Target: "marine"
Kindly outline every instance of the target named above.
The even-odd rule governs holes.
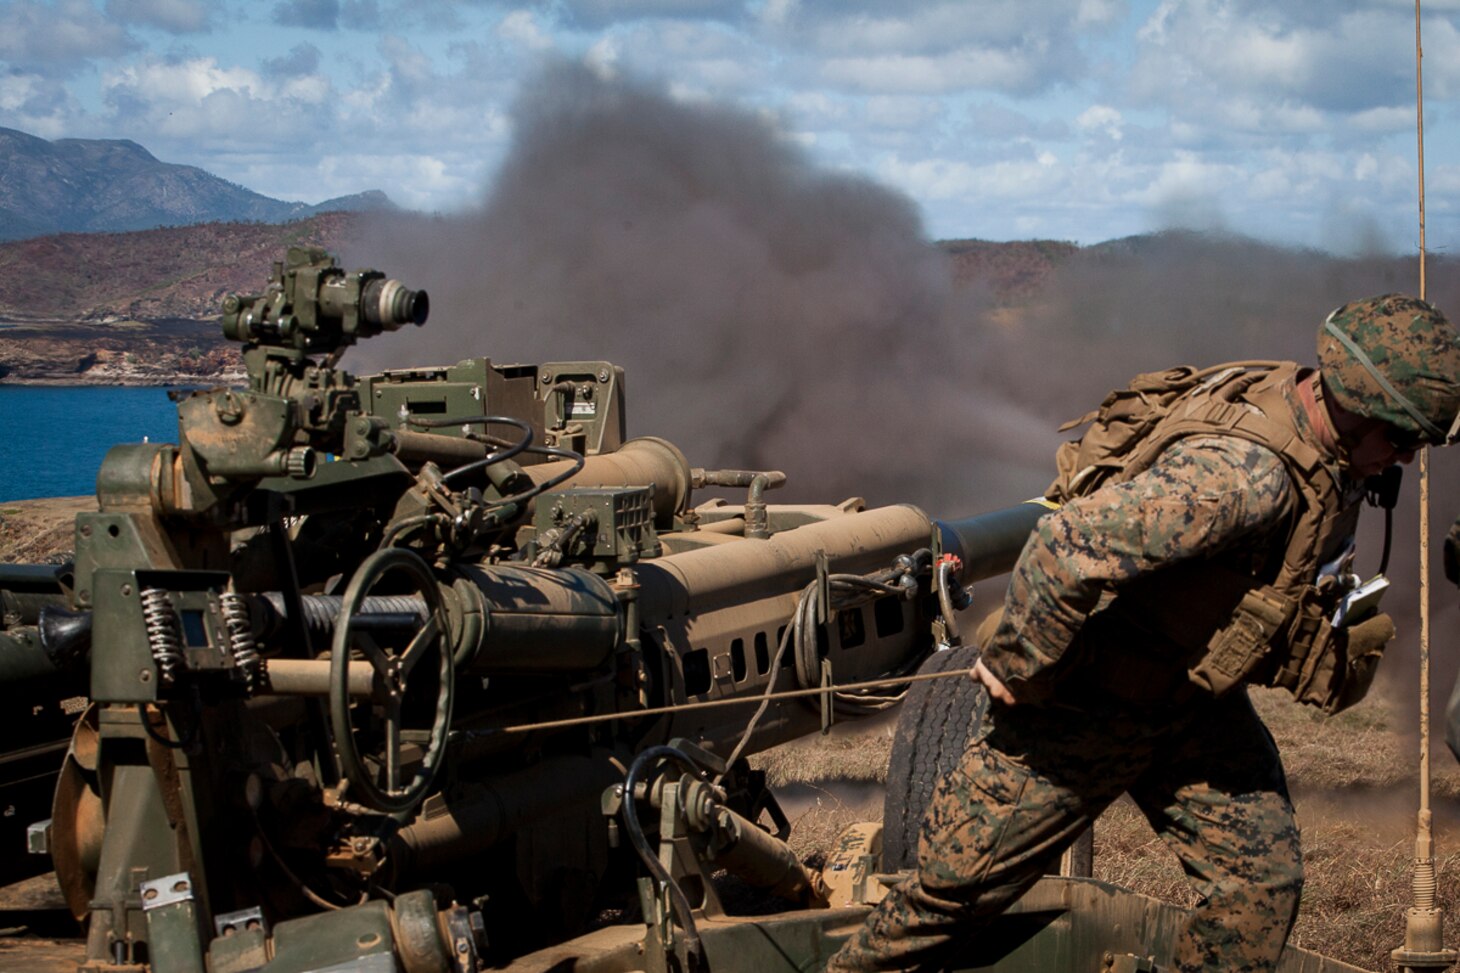
[[[1162,962],[1184,972],[1273,970],[1295,919],[1304,874],[1298,828],[1277,749],[1246,695],[1247,684],[1278,685],[1331,712],[1361,699],[1394,626],[1373,608],[1338,625],[1334,612],[1352,585],[1352,537],[1367,479],[1412,458],[1418,447],[1450,443],[1460,425],[1460,337],[1438,309],[1414,298],[1393,294],[1349,303],[1329,314],[1318,332],[1318,369],[1287,363],[1243,363],[1201,371],[1185,368],[1140,377],[1085,419],[1091,431],[1062,448],[1050,496],[1063,505],[1040,522],[1013,571],[1000,618],[974,670],[994,701],[960,763],[936,788],[921,831],[916,872],[890,893],[828,963],[832,973],[946,968],[981,964],[979,932],[1057,863],[1059,855],[1117,798],[1128,793],[1189,875],[1199,901]]]

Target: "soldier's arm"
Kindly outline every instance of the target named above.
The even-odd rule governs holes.
[[[1232,437],[1204,437],[1185,440],[1168,449],[1152,467],[1126,483],[1110,484],[1044,518],[1014,567],[1005,601],[1003,621],[983,656],[987,670],[1021,702],[1046,699],[1057,676],[1055,666],[1102,595],[1141,575],[1187,559],[1214,555],[1239,544],[1255,545],[1283,535],[1296,502],[1296,491],[1280,459],[1265,447]]]

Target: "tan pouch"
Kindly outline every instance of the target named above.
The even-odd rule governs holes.
[[[1257,673],[1268,659],[1274,645],[1289,626],[1295,607],[1294,601],[1271,587],[1265,586],[1247,592],[1233,611],[1229,620],[1210,639],[1206,651],[1188,673],[1190,680],[1218,697],[1234,686]]]
[[[1334,714],[1350,707],[1364,698],[1371,686],[1386,647],[1396,632],[1390,615],[1379,613],[1335,631],[1324,620],[1316,632],[1317,638],[1308,648],[1296,682],[1288,688],[1299,702],[1318,707],[1328,714]]]

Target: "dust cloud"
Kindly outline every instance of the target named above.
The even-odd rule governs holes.
[[[1352,257],[1279,248],[1232,236],[1171,231],[1082,248],[1058,265],[1032,297],[1000,300],[986,287],[954,285],[948,255],[930,243],[910,200],[861,176],[818,168],[766,118],[726,105],[680,101],[647,84],[555,63],[528,85],[514,109],[514,145],[477,209],[445,218],[381,217],[345,257],[348,264],[377,266],[432,295],[433,315],[426,328],[383,337],[354,352],[348,366],[360,371],[488,355],[499,363],[606,358],[626,367],[630,434],[669,437],[699,466],[786,470],[790,482],[777,499],[834,502],[848,496],[917,503],[937,516],[957,517],[1004,506],[1041,491],[1050,478],[1059,422],[1085,411],[1134,373],[1175,364],[1271,358],[1311,361],[1316,327],[1330,309],[1354,297],[1416,288],[1413,258]],[[1417,478],[1411,471],[1396,519],[1389,607],[1402,632],[1384,676],[1388,693],[1411,700],[1417,625]],[[1457,670],[1457,598],[1435,567],[1435,683],[1442,697]],[[1457,460],[1441,451],[1434,461],[1432,551],[1457,510]],[[1439,306],[1460,309],[1460,285],[1448,259],[1433,264],[1431,297]],[[1383,518],[1371,513],[1361,545],[1361,569],[1376,570]],[[1365,253],[1368,240],[1334,240],[1333,253]]]

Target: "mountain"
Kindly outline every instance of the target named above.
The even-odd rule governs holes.
[[[361,231],[362,215],[331,211],[288,223],[213,223],[121,233],[65,234],[0,243],[0,381],[75,384],[207,384],[238,379],[241,366],[236,343],[224,341],[217,322],[221,297],[228,292],[257,293],[271,265],[290,245],[317,245],[336,252]]]
[[[292,245],[322,246],[336,253],[360,231],[361,215],[333,211],[286,223],[212,223],[109,234],[62,234],[0,244],[0,333],[11,324],[44,325],[58,322],[104,324],[111,321],[212,320],[218,317],[221,298],[228,292],[255,293],[264,285],[270,266]]]
[[[52,142],[12,129],[0,128],[0,242],[67,232],[117,232],[220,221],[280,223],[330,211],[370,211],[396,208],[382,192],[374,191],[340,197],[312,205],[269,198],[194,167],[162,162],[131,140],[60,139]]]

